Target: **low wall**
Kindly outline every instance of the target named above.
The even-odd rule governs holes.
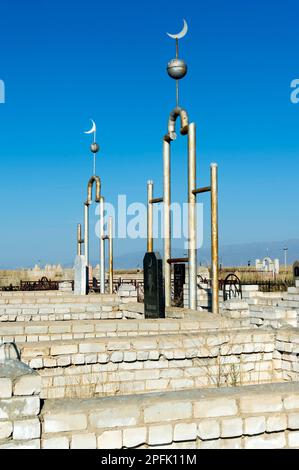
[[[41,447],[46,448],[99,448],[104,449],[119,448],[185,448],[190,449],[221,448],[244,449],[267,448],[299,448],[299,384],[277,384],[275,385],[241,387],[230,389],[179,391],[158,394],[83,400],[46,400],[42,413],[42,434]]]
[[[41,388],[41,378],[37,373],[19,361],[9,360],[0,365],[0,448],[20,448],[35,449],[40,448],[40,442],[41,428],[38,416],[40,409],[40,400],[39,395]]]
[[[71,396],[75,397],[98,396],[185,389],[236,385],[250,383],[261,383],[281,380],[281,370],[276,370],[273,364],[273,357],[275,334],[271,331],[231,330],[189,332],[185,329],[180,332],[179,328],[195,327],[195,323],[172,321],[168,323],[164,320],[158,323],[149,322],[147,326],[152,335],[145,337],[139,335],[113,338],[108,337],[47,342],[18,343],[22,361],[38,371],[42,378],[42,398]],[[134,328],[134,323],[127,321],[120,325],[128,335],[128,326]],[[144,328],[147,322],[135,323],[135,328]],[[151,331],[158,324],[161,332]],[[105,329],[106,323],[101,326]]]

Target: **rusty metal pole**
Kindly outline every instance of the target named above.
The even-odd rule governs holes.
[[[153,204],[150,202],[153,198],[153,181],[149,180],[147,183],[147,252],[153,252]]]
[[[89,204],[86,202],[84,205],[84,250],[86,265],[88,268],[89,260]]]
[[[168,260],[171,259],[171,224],[170,209],[171,199],[170,176],[170,143],[164,139],[163,142],[163,181],[164,193],[163,197],[164,217],[164,258],[163,262],[164,266],[165,299],[165,306],[170,308],[171,304],[171,264],[168,263]]]
[[[79,222],[77,225],[77,255],[81,255],[81,246],[82,240],[81,229],[81,225]]]
[[[113,295],[113,222],[112,217],[109,217],[108,227],[109,245],[109,293]]]
[[[188,218],[189,230],[188,229],[189,246],[189,308],[193,310],[197,310],[197,247],[196,224],[196,196],[193,192],[196,188],[196,128],[195,123],[190,123],[188,131]]]
[[[104,198],[102,195],[100,198],[100,291],[103,295],[105,292],[105,250],[104,229]]]
[[[219,264],[218,257],[219,259],[218,250],[218,166],[216,163],[212,163],[211,166],[211,251],[212,273],[212,313],[219,314],[219,289],[218,278]]]

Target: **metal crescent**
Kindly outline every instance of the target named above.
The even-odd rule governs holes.
[[[180,39],[184,37],[187,34],[188,30],[188,26],[186,21],[185,19],[183,20],[184,24],[182,31],[176,34],[173,34],[167,33],[168,36],[174,39]]]
[[[84,131],[84,133],[88,134],[95,133],[96,131],[96,126],[95,122],[91,119],[92,124],[92,128],[88,131]]]

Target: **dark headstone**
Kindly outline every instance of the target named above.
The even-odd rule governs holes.
[[[184,305],[183,290],[185,282],[185,264],[174,264],[174,302],[175,306],[179,307],[183,307]]]
[[[293,276],[295,281],[298,280],[299,280],[299,261],[295,261],[293,265]]]
[[[163,282],[162,259],[158,253],[149,252],[145,254],[143,261],[144,283],[144,308],[145,318],[165,318],[165,306],[164,295]]]

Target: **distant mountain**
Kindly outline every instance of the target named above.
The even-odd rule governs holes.
[[[288,248],[287,255],[287,263],[292,264],[295,260],[299,259],[299,239],[271,242],[260,242],[225,245],[219,247],[219,262],[224,266],[242,266],[247,265],[250,260],[251,266],[255,266],[255,260],[268,256],[279,259],[281,264],[284,264],[284,248]],[[116,269],[125,269],[129,268],[142,267],[143,262],[144,252],[140,251],[133,253],[129,253],[119,256],[114,259],[114,265]],[[210,263],[210,248],[205,247],[198,250],[198,264],[206,265]],[[182,250],[175,248],[172,251],[172,257],[183,257],[186,253]],[[161,256],[164,254],[160,251]]]

